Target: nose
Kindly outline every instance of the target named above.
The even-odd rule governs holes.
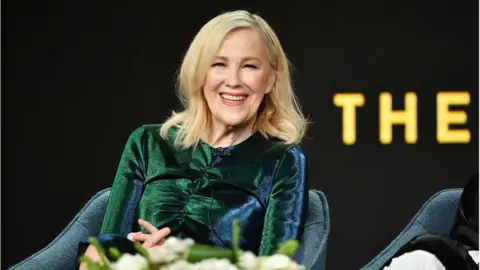
[[[229,71],[226,82],[228,87],[232,88],[236,88],[240,86],[241,84],[241,80],[238,69],[232,68]]]

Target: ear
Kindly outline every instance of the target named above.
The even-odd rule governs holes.
[[[276,72],[274,71],[273,70],[269,76],[268,80],[268,84],[265,94],[267,94],[271,92],[272,91],[277,79]]]

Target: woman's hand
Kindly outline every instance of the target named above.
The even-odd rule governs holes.
[[[138,220],[139,225],[145,228],[149,233],[147,234],[140,232],[133,232],[128,234],[127,237],[130,241],[137,242],[143,242],[142,247],[145,248],[150,248],[154,246],[161,245],[164,243],[165,239],[170,233],[170,228],[166,227],[159,230],[154,226],[148,222],[142,219]]]

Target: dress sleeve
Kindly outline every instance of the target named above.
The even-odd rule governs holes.
[[[143,192],[144,181],[146,177],[147,152],[145,147],[146,135],[145,129],[142,127],[137,129],[130,135],[123,152],[110,194],[101,230],[101,234],[115,234],[125,236],[132,230],[136,223],[134,221],[138,204]]]
[[[280,164],[273,182],[268,202],[260,248],[259,255],[269,255],[276,251],[278,245],[290,239],[295,239],[299,240],[303,232],[304,225],[308,209],[308,195],[307,168],[306,159],[302,151],[297,147],[292,147],[285,155]]]

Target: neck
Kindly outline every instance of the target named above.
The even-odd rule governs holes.
[[[215,123],[212,121],[208,138],[207,143],[214,147],[228,147],[242,142],[249,138],[253,134],[254,130],[254,121],[249,121],[249,123],[242,124],[237,126],[230,126],[218,123]]]

